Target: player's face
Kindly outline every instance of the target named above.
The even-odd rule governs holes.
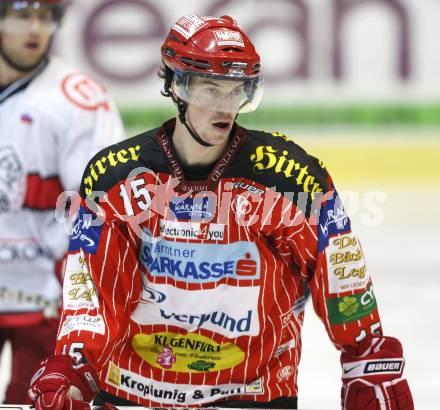
[[[192,79],[190,87],[191,96],[191,100],[188,106],[188,116],[190,123],[201,138],[205,141],[213,145],[218,145],[224,143],[227,139],[231,131],[236,116],[245,97],[243,82],[239,81],[225,80],[217,80],[196,77]]]
[[[6,15],[1,22],[1,43],[2,51],[5,56],[14,66],[22,71],[30,71],[36,67],[41,61],[48,49],[51,37],[57,25],[53,18],[53,13],[51,9],[43,7],[36,9],[29,7],[21,9],[8,9]]]

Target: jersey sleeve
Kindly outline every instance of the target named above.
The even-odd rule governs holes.
[[[82,173],[91,157],[98,151],[107,146],[124,139],[124,131],[118,111],[111,97],[102,87],[83,76],[81,78],[83,82],[87,80],[86,85],[75,89],[76,84],[65,83],[68,74],[61,83],[62,85],[53,86],[49,89],[45,104],[40,103],[39,110],[42,114],[34,128],[42,146],[37,148],[37,160],[41,167],[47,170],[46,178],[54,183],[45,185],[49,189],[35,188],[32,192],[37,198],[53,198],[53,205],[54,209],[60,194],[64,191],[78,191],[80,186]],[[64,258],[68,241],[65,226],[54,219],[52,213],[40,223],[38,235],[50,250],[56,259]],[[71,81],[78,81],[75,76]],[[54,186],[54,190],[47,192]],[[72,89],[77,90],[75,95]]]
[[[326,170],[323,176],[327,181],[328,190],[318,195],[308,196],[309,200],[304,202],[302,207],[299,200],[293,203],[286,198],[284,202],[284,208],[294,208],[293,217],[283,221],[274,233],[275,245],[280,253],[293,267],[293,271],[301,275],[309,288],[315,311],[323,323],[332,342],[339,349],[342,345],[355,344],[371,333],[381,334],[382,330],[371,278],[368,272],[360,240],[352,227],[350,219],[334,186]],[[286,209],[280,213],[286,215]]]
[[[72,228],[63,286],[63,311],[58,332],[56,354],[84,355],[99,373],[106,362],[120,346],[115,341],[125,340],[121,333],[129,330],[129,321],[135,302],[139,299],[142,287],[142,283],[136,253],[137,239],[124,223],[113,217],[108,208],[105,217],[99,216],[91,211],[83,199]]]
[[[367,334],[381,334],[382,330],[372,280],[369,273],[360,240],[354,229],[337,192],[331,184],[332,189],[323,198],[322,204],[317,208],[316,212],[306,223],[304,235],[305,247],[313,249],[308,260],[312,274],[308,279],[314,307],[316,312],[324,323],[331,339],[338,348],[343,345],[359,343]]]

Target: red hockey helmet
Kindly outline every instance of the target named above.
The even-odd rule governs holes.
[[[223,16],[219,18],[209,17],[201,17],[196,14],[190,14],[182,17],[173,25],[161,49],[163,59],[166,65],[174,71],[179,70],[188,70],[205,74],[221,75],[227,77],[257,77],[260,71],[260,58],[248,37],[230,16]]]
[[[231,16],[214,17],[202,17],[196,14],[187,14],[179,19],[171,28],[161,48],[162,59],[165,66],[173,72],[173,83],[172,88],[177,97],[188,103],[192,103],[191,98],[190,81],[193,76],[212,78],[218,80],[237,80],[243,82],[243,96],[240,103],[238,112],[249,112],[254,110],[259,104],[262,94],[262,80],[260,76],[260,57],[249,38]],[[172,84],[165,84],[165,95],[169,94],[168,88]]]

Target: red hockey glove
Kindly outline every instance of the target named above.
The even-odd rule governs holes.
[[[36,410],[86,410],[90,409],[89,403],[94,399],[99,392],[96,380],[97,376],[93,368],[89,365],[85,363],[76,363],[74,359],[68,355],[52,356],[42,361],[39,368],[32,378],[28,392],[29,397],[34,403]]]
[[[342,373],[342,387],[341,398],[343,410],[413,410],[414,406],[412,396],[407,381],[401,377],[404,366],[403,352],[401,344],[397,339],[391,337],[370,335],[357,346],[344,346],[341,355]]]

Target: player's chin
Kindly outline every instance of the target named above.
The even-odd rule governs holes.
[[[15,64],[19,67],[23,72],[29,71],[28,72],[33,70],[40,65],[40,64],[43,60],[46,54],[42,53],[36,53],[33,55],[28,55],[27,58],[23,59]]]
[[[220,145],[224,145],[228,140],[229,133],[222,132],[218,132],[214,130],[205,138],[205,141],[212,145],[216,146]]]
[[[24,45],[24,51],[23,64],[31,67],[37,65],[44,59],[47,54],[48,50],[48,45],[42,44],[35,42],[29,42]]]

